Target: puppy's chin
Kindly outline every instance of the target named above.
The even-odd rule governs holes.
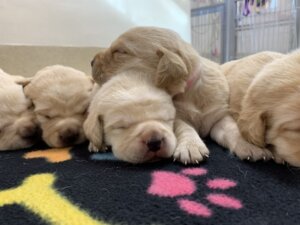
[[[21,138],[16,136],[11,139],[7,140],[8,139],[4,136],[5,137],[0,139],[1,144],[0,147],[0,151],[13,150],[23,149],[32,147],[36,142],[36,140],[29,140]]]

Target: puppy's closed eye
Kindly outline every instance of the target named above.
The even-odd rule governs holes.
[[[121,122],[117,122],[119,123],[115,123],[110,126],[112,130],[123,130],[127,129],[131,126],[134,124],[132,124]]]
[[[54,118],[54,116],[48,115],[46,115],[42,114],[44,115],[40,114],[37,116],[39,116],[46,120],[49,120]]]
[[[113,49],[112,54],[127,54],[129,53],[125,50],[121,48],[119,48],[114,50]]]
[[[129,126],[127,125],[117,125],[119,126],[114,126],[113,129],[116,130],[124,130],[129,128]]]

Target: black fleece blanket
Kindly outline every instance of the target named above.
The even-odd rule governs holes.
[[[139,225],[146,224],[173,225],[196,224],[217,225],[221,224],[232,225],[265,225],[300,224],[300,170],[283,165],[278,165],[272,162],[259,162],[253,163],[240,160],[230,154],[224,149],[210,140],[205,140],[211,152],[210,159],[196,166],[186,166],[170,161],[162,161],[149,164],[133,165],[116,160],[111,153],[88,154],[87,144],[82,145],[71,148],[57,149],[48,149],[44,145],[37,148],[21,151],[1,152],[0,157],[0,224],[7,225],[24,224],[28,225],[47,224],[76,225],[102,224],[113,225],[118,224]]]

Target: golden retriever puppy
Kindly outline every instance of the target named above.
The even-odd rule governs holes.
[[[171,97],[164,91],[152,85],[145,74],[137,72],[123,72],[106,83],[100,88],[94,97],[89,108],[88,116],[84,124],[84,130],[88,139],[90,140],[89,151],[102,151],[105,144],[112,146],[113,154],[118,158],[125,161],[133,163],[141,163],[158,159],[159,158],[168,158],[173,155],[176,144],[176,139],[173,131],[173,127],[175,116],[175,109],[173,105]]]
[[[101,84],[105,82],[115,75],[125,71],[130,72],[141,72],[150,77],[151,82],[158,87],[167,91],[173,98],[177,113],[175,123],[175,130],[180,130],[180,135],[177,139],[178,143],[174,153],[174,159],[177,159],[184,163],[197,163],[207,157],[209,152],[203,141],[199,138],[197,132],[202,138],[209,135],[220,144],[229,149],[242,159],[252,157],[253,161],[263,158],[269,158],[271,155],[269,151],[257,147],[249,143],[242,138],[236,123],[230,115],[228,110],[229,92],[227,81],[218,64],[202,57],[193,49],[191,45],[183,41],[178,34],[168,29],[151,27],[138,27],[129,30],[116,39],[109,48],[96,55],[91,63],[93,76],[97,83]]]
[[[51,147],[62,147],[80,143],[86,140],[82,126],[86,116],[86,112],[91,99],[91,92],[93,87],[93,83],[92,79],[82,72],[69,67],[58,65],[54,65],[45,68],[37,72],[30,83],[30,84],[25,87],[25,94],[31,98],[35,107],[34,110],[41,128],[43,140]]]
[[[250,85],[241,101],[241,108],[238,119],[238,125],[244,137],[250,142],[261,147],[272,147],[277,161],[281,159],[294,166],[300,166],[300,100],[299,96],[300,84],[300,51],[298,50],[287,55],[279,57],[263,67],[256,75]]]
[[[32,102],[25,95],[23,91],[23,87],[31,80],[20,76],[13,76],[6,73],[0,69],[0,136],[0,150],[12,150],[26,148],[32,146],[38,138],[38,127],[36,119],[33,110]]]
[[[221,68],[227,79],[229,85],[230,91],[229,106],[231,114],[236,121],[239,117],[239,115],[241,108],[241,101],[245,95],[251,83],[259,71],[266,65],[276,59],[280,58],[285,55],[275,52],[265,51],[242,58],[238,60],[234,60],[221,65]]]

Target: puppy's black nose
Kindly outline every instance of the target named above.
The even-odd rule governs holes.
[[[150,139],[146,144],[148,148],[148,150],[152,152],[156,152],[160,150],[162,142],[162,140],[160,139],[152,138],[154,139]]]
[[[22,138],[27,139],[35,139],[38,135],[39,137],[40,130],[38,126],[33,124],[31,125],[26,126],[22,128],[21,128],[19,132]]]
[[[79,133],[77,131],[67,130],[65,131],[59,135],[60,140],[66,145],[72,144],[75,143],[79,136]]]

